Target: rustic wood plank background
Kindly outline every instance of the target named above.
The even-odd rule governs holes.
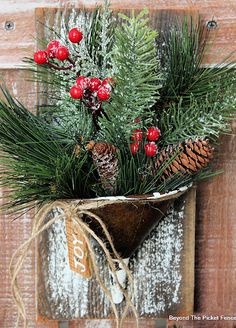
[[[223,138],[220,148],[220,155],[216,162],[217,167],[224,169],[224,174],[207,182],[201,184],[198,188],[197,204],[196,265],[195,312],[202,314],[213,314],[236,315],[236,245],[234,237],[236,233],[236,154],[236,124],[233,123],[234,134]],[[34,110],[35,102],[35,86],[24,81],[27,77],[25,72],[18,67],[23,56],[32,54],[35,47],[35,23],[34,8],[39,7],[54,7],[68,3],[68,1],[49,0],[45,1],[29,0],[0,0],[0,73],[14,93],[25,105]],[[159,1],[137,0],[122,1],[112,0],[112,6],[117,7],[137,7],[141,8],[145,5],[149,7],[161,9],[197,9],[207,22],[213,18],[218,22],[218,29],[212,33],[213,46],[205,62],[214,64],[219,61],[230,52],[236,50],[236,4],[235,0],[224,2],[220,0],[163,0]],[[2,215],[0,219],[1,224],[0,237],[0,272],[1,276],[0,287],[0,327],[7,328],[13,328],[15,321],[15,312],[12,306],[7,268],[11,256],[15,248],[25,240],[30,230],[30,218],[28,217],[13,223],[10,218]],[[30,328],[36,327],[40,328],[53,327],[53,325],[48,323],[36,324],[34,318],[34,253],[28,257],[22,277],[22,283],[30,312]],[[219,322],[201,321],[188,321],[180,324],[185,328],[220,327],[231,328],[235,327],[236,322],[232,321]],[[112,328],[112,321],[103,321],[102,325],[97,321],[82,321],[78,322],[71,322],[70,328]],[[146,328],[158,327],[155,320],[146,320],[141,323],[141,327]],[[14,21],[15,29],[8,31],[4,30],[5,21]],[[94,5],[94,1],[86,0],[78,4]],[[132,328],[132,322],[127,322],[126,326]]]

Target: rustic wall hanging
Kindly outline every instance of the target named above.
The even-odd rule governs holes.
[[[190,313],[193,306],[193,245],[192,241],[194,230],[194,191],[185,191],[196,181],[214,175],[209,163],[213,155],[213,145],[217,140],[220,133],[229,131],[228,119],[233,118],[235,100],[232,96],[234,84],[234,63],[223,63],[213,68],[204,69],[201,65],[209,32],[198,18],[190,16],[175,17],[167,11],[161,23],[155,24],[158,15],[154,12],[113,13],[106,1],[103,7],[91,11],[70,9],[54,11],[54,15],[44,15],[44,22],[38,30],[42,35],[40,49],[26,61],[39,85],[39,98],[38,115],[34,116],[21,104],[11,96],[7,88],[2,88],[5,98],[0,104],[2,167],[1,184],[10,187],[9,200],[4,209],[18,212],[30,207],[38,206],[30,238],[15,252],[11,265],[13,295],[18,307],[18,318],[28,325],[25,308],[18,286],[17,275],[34,240],[39,237],[38,309],[41,316],[59,320],[83,317],[110,317],[114,313],[119,328],[130,309],[138,322],[138,316],[164,316],[170,311],[177,313]],[[152,236],[137,250],[139,246],[162,217],[166,217]],[[94,289],[102,302],[102,308],[97,309],[90,291]],[[85,298],[78,302],[74,301],[83,292]],[[143,266],[152,272],[149,276],[142,270]],[[142,275],[149,278],[145,283],[139,279]],[[155,293],[149,289],[159,284]],[[157,242],[155,234],[160,231],[161,235]],[[133,276],[128,266],[131,257],[130,268],[133,268]],[[158,263],[150,265],[149,258]],[[96,283],[102,291],[95,289]],[[58,280],[51,278],[55,273]],[[186,254],[191,243],[190,253]],[[157,278],[153,279],[155,269]]]
[[[158,223],[158,216],[163,213],[158,211],[162,208],[173,202],[164,218],[158,226],[146,240],[130,258],[130,266],[134,283],[134,302],[140,317],[165,317],[169,314],[188,314],[193,312],[194,266],[194,256],[195,190],[193,189],[180,197],[181,193],[170,195],[160,199],[152,200],[152,207],[145,211],[143,207],[148,205],[148,200],[128,200],[124,203],[120,201],[107,201],[106,207],[91,210],[106,220],[111,218],[113,230],[116,221],[122,219],[118,237],[113,239],[116,247],[126,259],[129,254],[125,253],[127,249],[132,250],[129,246],[130,242],[134,245],[131,234],[126,238],[127,232],[135,234],[139,227],[139,234],[142,229],[150,230],[150,224],[154,226]],[[38,294],[38,311],[40,316],[56,320],[66,320],[82,318],[105,318],[113,316],[112,310],[95,278],[88,280],[73,272],[69,268],[65,226],[62,219],[43,234],[39,243]],[[102,278],[105,282],[106,286],[111,287],[109,270],[102,252],[99,247],[96,247],[96,253]],[[115,290],[115,295],[120,303],[120,293]],[[57,211],[50,215],[52,216],[58,215]],[[124,243],[128,244],[125,248],[121,247]],[[146,236],[142,232],[141,239]],[[137,220],[142,220],[138,226]],[[133,227],[129,228],[129,222]]]

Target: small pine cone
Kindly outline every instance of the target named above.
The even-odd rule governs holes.
[[[213,149],[210,145],[208,140],[197,139],[193,142],[191,139],[177,145],[171,146],[166,147],[161,150],[157,159],[155,163],[155,172],[160,169],[162,165],[166,166],[169,160],[169,164],[163,172],[160,179],[164,180],[173,175],[178,173],[183,174],[188,173],[186,174],[192,175],[207,166],[209,162],[213,156]]]
[[[81,152],[81,146],[78,144],[76,144],[74,148],[74,153],[76,157],[79,157]]]
[[[98,173],[100,177],[103,188],[110,194],[114,194],[116,191],[116,187],[117,183],[116,181],[118,173],[118,160],[116,155],[117,149],[115,146],[109,143],[105,142],[99,142],[94,145],[94,146],[92,150],[92,154],[93,160],[96,166]]]

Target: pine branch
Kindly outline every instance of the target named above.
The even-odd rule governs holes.
[[[81,15],[84,15],[83,26],[84,39],[81,43],[79,50],[81,54],[81,60],[82,66],[81,75],[92,76],[96,76],[102,79],[110,75],[111,63],[111,53],[113,45],[114,39],[114,34],[113,32],[114,28],[115,20],[110,9],[110,5],[109,1],[105,0],[103,7],[96,7],[92,13],[81,13]]]
[[[227,101],[212,102],[207,96],[204,101],[198,101],[192,96],[189,104],[187,107],[181,99],[178,104],[172,104],[170,107],[163,110],[159,122],[159,126],[162,132],[162,138],[161,143],[165,145],[171,144],[175,144],[188,139],[196,140],[194,139],[199,138],[203,139],[206,137],[215,142],[220,135],[220,134],[229,132],[230,128],[229,119],[234,119],[236,116],[235,110],[234,110],[236,102],[234,97],[231,98],[232,104],[228,103],[230,98],[225,94]]]
[[[106,0],[103,7],[98,6],[91,12],[84,9],[82,10],[72,10],[70,13],[66,12],[63,13],[61,22],[59,25],[55,25],[52,32],[56,31],[59,38],[64,40],[64,42],[69,49],[71,54],[74,54],[77,59],[75,72],[79,75],[94,76],[102,78],[106,77],[111,65],[110,61],[112,45],[113,45],[113,37],[114,19],[111,11],[109,8],[109,2]],[[67,37],[69,30],[74,27],[78,27],[83,33],[83,40],[78,44],[70,44]]]
[[[35,201],[38,203],[60,198],[79,198],[94,195],[90,186],[93,182],[93,165],[86,151],[82,149],[80,155],[73,154],[74,142],[62,130],[51,125],[45,124],[40,117],[36,117],[25,109],[24,106],[12,98],[6,89],[2,89],[7,101],[0,100],[0,121],[1,125],[0,136],[0,141],[1,149],[3,153],[0,161],[0,172],[1,170],[0,182],[1,186],[5,186],[10,189],[7,197],[12,200],[7,204],[17,210],[28,206]]]
[[[48,122],[60,123],[64,129],[66,129],[70,136],[74,136],[81,135],[81,129],[77,130],[79,126],[85,126],[84,122],[88,122],[87,127],[91,126],[89,117],[86,115],[84,107],[82,103],[71,98],[69,94],[69,89],[75,84],[76,76],[81,75],[103,78],[112,75],[110,74],[111,62],[111,51],[113,44],[114,33],[113,32],[114,18],[113,20],[108,1],[105,1],[104,8],[96,7],[93,12],[82,10],[77,11],[63,12],[59,24],[55,18],[54,27],[44,26],[45,31],[48,41],[54,38],[59,39],[61,43],[67,46],[75,62],[75,66],[72,70],[64,71],[55,70],[48,65],[35,65],[32,59],[26,57],[25,61],[34,75],[32,81],[38,81],[41,95],[46,92],[48,97],[41,97],[38,113]],[[83,40],[78,44],[74,44],[68,41],[68,33],[70,28],[78,27],[83,33]],[[88,129],[83,131],[87,135],[83,136],[87,139]],[[44,39],[43,47],[46,47],[47,43]],[[80,115],[79,111],[83,112]]]
[[[180,187],[210,174],[206,171],[191,175],[179,173],[167,178],[163,183],[162,174],[174,161],[176,154],[169,153],[157,169],[154,163],[156,158],[147,157],[144,151],[145,138],[140,142],[138,155],[132,156],[129,146],[133,130],[140,127],[143,131],[150,125],[158,125],[161,131],[161,138],[157,145],[160,150],[167,145],[178,144],[184,140],[208,137],[215,142],[220,133],[227,132],[229,127],[228,120],[234,118],[235,99],[233,95],[235,83],[233,72],[234,63],[222,63],[213,68],[205,69],[201,66],[207,39],[206,34],[199,21],[195,26],[192,18],[176,25],[157,43],[157,33],[148,27],[147,11],[143,11],[137,16],[120,15],[122,24],[113,31],[115,23],[107,2],[104,9],[98,7],[93,13],[72,10],[69,14],[64,13],[60,25],[48,30],[48,36],[52,31],[70,50],[76,68],[67,71],[55,70],[47,65],[37,66],[37,70],[32,65],[33,81],[43,81],[43,87],[40,91],[40,95],[51,99],[42,103],[40,117],[36,117],[27,111],[24,106],[11,97],[7,90],[3,89],[7,101],[0,101],[0,143],[3,153],[0,163],[0,185],[10,188],[8,195],[16,209],[28,206],[35,201],[40,203],[60,198],[86,198],[109,193],[103,187],[94,170],[92,159],[84,147],[87,141],[97,138],[117,146],[119,166],[116,193],[124,195],[135,194],[145,194],[157,191],[163,192]],[[96,136],[93,127],[92,117],[81,101],[76,101],[69,96],[69,89],[74,84],[77,75],[94,76],[101,78],[111,76],[115,82],[109,102],[104,102],[102,114],[99,118],[100,130]],[[78,45],[69,43],[67,36],[69,30],[76,26],[83,30],[84,40]],[[163,38],[165,43],[160,61],[157,57],[158,46],[163,43]],[[78,154],[73,150],[78,143]]]
[[[123,24],[115,29],[115,40],[113,52],[113,67],[115,79],[115,87],[111,97],[110,103],[104,106],[108,117],[108,122],[105,118],[100,119],[102,137],[106,140],[117,145],[127,143],[135,126],[135,119],[139,118],[145,124],[151,121],[153,117],[150,109],[158,98],[158,90],[160,87],[160,75],[158,72],[158,62],[156,59],[155,41],[157,34],[147,26],[148,22],[145,16],[148,12],[144,11],[136,17],[134,15],[130,18],[122,14]]]
[[[145,154],[143,147],[140,144],[140,150],[135,157],[121,152],[118,157],[119,161],[119,175],[117,181],[117,194],[128,195],[135,195],[150,194],[156,192],[164,192],[177,189],[184,186],[191,184],[192,181],[194,181],[196,174],[190,175],[186,173],[174,174],[170,177],[163,181],[162,177],[164,172],[168,167],[172,165],[176,158],[180,153],[178,149],[171,155],[164,160],[161,165],[157,171],[155,163],[156,158],[148,158]]]
[[[164,69],[163,73],[165,77],[165,81],[160,92],[160,100],[156,105],[156,110],[168,107],[172,102],[177,103],[181,98],[187,105],[190,101],[193,95],[197,100],[202,101],[209,94],[217,99],[219,87],[224,90],[230,86],[235,63],[229,62],[230,56],[221,63],[217,64],[214,68],[202,68],[202,61],[206,50],[208,38],[208,32],[206,28],[202,23],[200,17],[196,23],[192,17],[189,20],[186,16],[183,22],[177,22],[171,29],[164,31],[160,38],[159,45],[163,45],[159,51],[159,56]]]

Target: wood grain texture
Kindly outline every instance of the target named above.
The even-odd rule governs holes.
[[[90,278],[91,276],[91,267],[88,247],[85,239],[78,226],[74,225],[71,220],[67,220],[66,223],[66,234],[68,246],[68,251],[69,265],[72,271],[76,272],[81,275],[85,278]]]
[[[235,316],[236,301],[235,297],[236,291],[236,245],[235,241],[236,227],[236,126],[236,122],[232,122],[233,134],[222,138],[215,164],[216,169],[223,169],[224,173],[206,182],[199,184],[197,191],[197,210],[196,233],[195,282],[195,313],[213,315]],[[181,322],[181,325],[186,328],[231,328],[235,327],[236,321],[231,320],[223,321],[191,321]]]
[[[21,60],[26,55],[32,55],[36,47],[35,41],[36,31],[34,16],[34,9],[38,7],[59,7],[65,5],[71,5],[75,4],[79,7],[94,7],[96,3],[102,3],[102,1],[88,0],[74,1],[64,0],[51,0],[45,1],[27,0],[23,1],[11,0],[1,0],[0,7],[0,24],[1,28],[0,39],[0,68],[15,68],[22,63]],[[217,30],[211,32],[211,46],[205,60],[206,63],[216,63],[220,61],[230,53],[236,49],[236,2],[233,0],[225,2],[217,0],[207,1],[209,0],[163,0],[159,1],[149,0],[131,0],[127,1],[117,0],[112,0],[111,4],[113,8],[121,8],[125,9],[136,8],[141,9],[145,6],[151,9],[160,10],[185,10],[198,11],[206,23],[213,18],[217,21],[218,25]],[[4,30],[4,25],[6,21],[13,21],[15,24],[15,29],[11,31]]]
[[[192,189],[176,200],[173,207],[169,209],[167,214],[130,259],[130,266],[134,282],[134,303],[140,317],[166,317],[170,314],[185,315],[193,313],[194,263],[195,213],[195,189]],[[67,320],[79,318],[110,318],[114,317],[113,313],[107,298],[101,290],[95,278],[88,280],[73,272],[69,269],[68,254],[64,221],[60,220],[56,223],[40,238],[39,251],[38,296],[38,309],[41,316],[59,320]],[[135,212],[136,207],[141,205],[135,200],[125,206],[136,213],[136,221],[146,213],[151,222],[156,214],[158,223],[159,208],[164,202],[154,203],[150,206],[139,210],[141,215]],[[97,264],[103,281],[109,287],[109,271],[101,248],[95,245]],[[116,217],[109,212],[109,204],[103,208],[91,210],[105,220],[107,216],[115,222],[119,220],[119,207],[124,208],[124,203],[117,204]],[[55,217],[62,212],[58,210],[51,213],[50,218]],[[117,307],[122,311],[123,305]]]
[[[225,174],[215,180],[201,184],[198,189],[197,233],[196,260],[196,313],[209,313],[209,311],[224,313],[230,312],[235,314],[235,295],[236,291],[235,266],[236,251],[235,242],[235,219],[236,207],[235,202],[236,194],[235,185],[231,183],[235,176],[235,155],[236,151],[235,136],[223,138],[223,143],[221,147],[222,159],[218,161],[218,167],[225,169]],[[129,1],[112,1],[113,6],[126,6],[133,7],[145,4],[164,9],[194,8],[200,12],[207,21],[215,17],[219,23],[218,36],[213,36],[217,41],[212,51],[212,56],[209,62],[215,63],[218,59],[213,56],[219,45],[224,58],[231,50],[235,50],[236,16],[236,4],[235,0],[224,2],[220,0],[193,0]],[[7,268],[10,255],[17,246],[23,241],[22,229],[27,232],[30,228],[30,220],[21,221],[19,225],[8,225],[11,219],[1,216],[0,265],[1,280],[0,285],[0,328],[13,328],[15,315],[10,300]],[[69,1],[39,0],[0,0],[0,24],[1,28],[0,39],[0,46],[6,37],[3,27],[6,18],[10,20],[13,13],[17,13],[20,21],[27,12],[33,17],[35,7],[56,6]],[[8,85],[13,88],[14,93],[17,92],[20,99],[32,109],[35,96],[28,95],[29,90],[34,92],[29,86],[25,86],[25,75],[17,69],[1,71]],[[5,54],[0,58],[0,68],[12,67],[16,68],[24,54],[15,40],[19,40],[23,31],[18,29],[18,23],[14,32],[14,37],[10,42],[4,41],[4,49],[0,49]],[[231,328],[235,327],[235,322],[220,322],[195,322],[185,322],[184,327]],[[102,327],[100,321],[70,322],[70,328],[111,328],[112,324],[108,320]],[[30,45],[29,51],[34,52],[35,21],[30,19],[31,23],[27,26],[25,38]],[[159,327],[155,320],[146,320],[142,322],[142,327],[149,328]],[[30,302],[34,299],[34,290],[27,278],[26,285]],[[32,314],[30,328],[37,327]],[[96,1],[86,0],[82,2],[92,6]],[[32,270],[33,261],[30,261],[29,270]],[[48,325],[39,325],[44,328]],[[127,323],[127,328],[132,326]]]
[[[13,222],[13,217],[8,216],[1,212],[0,219],[0,277],[0,328],[13,328],[16,320],[16,309],[12,300],[8,269],[12,254],[24,241],[28,239],[31,229],[31,217],[32,213],[28,213],[28,214]],[[52,328],[57,328],[57,323],[41,324],[40,323],[36,325],[35,316],[35,258],[34,249],[32,249],[27,258],[22,271],[19,277],[19,284],[22,288],[23,296],[25,300],[28,315],[30,320],[30,324],[29,328]],[[18,99],[29,109],[34,112],[35,110],[35,85],[26,81],[30,78],[29,73],[23,70],[5,70],[0,72],[1,78],[5,81],[7,86]],[[0,195],[4,197],[5,190],[0,190]],[[1,200],[0,204],[2,204],[3,200]]]
[[[110,319],[111,320],[107,320],[103,319],[105,320],[82,320],[70,321],[69,326],[68,328],[116,328],[116,325],[114,320]],[[167,324],[163,320],[151,319],[140,319],[139,322],[139,328],[167,328]],[[134,320],[129,319],[125,321],[123,328],[136,328],[136,326]]]
[[[219,149],[218,158],[216,161],[216,168],[220,168],[224,170],[223,174],[213,179],[209,183],[200,184],[198,191],[198,212],[197,239],[196,277],[198,285],[198,289],[196,295],[196,311],[227,315],[231,316],[235,314],[236,302],[235,296],[236,290],[236,251],[235,244],[236,224],[236,133],[236,124],[234,121],[233,126],[233,134],[222,139],[222,143]],[[231,321],[231,326],[236,323]]]

